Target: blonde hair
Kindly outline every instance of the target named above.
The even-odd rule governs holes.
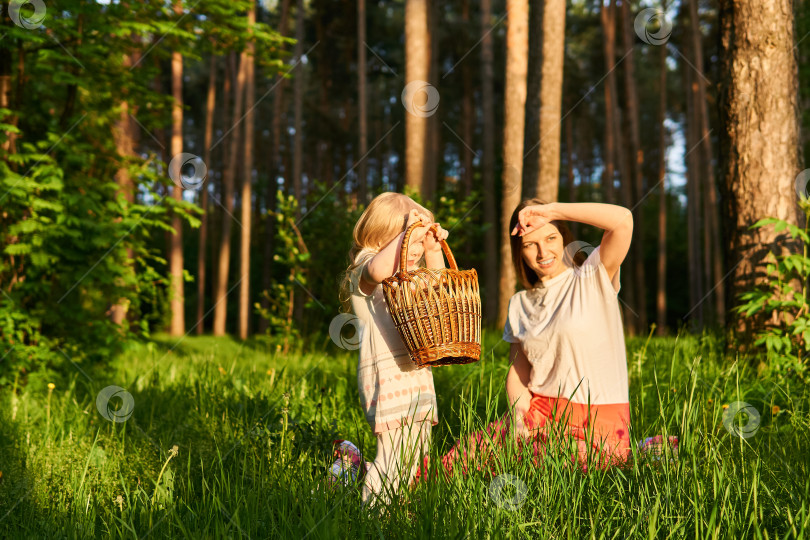
[[[414,209],[426,215],[433,221],[434,217],[432,213],[406,195],[393,192],[384,192],[373,199],[358,220],[353,230],[353,241],[349,256],[349,265],[343,277],[340,288],[340,300],[343,307],[347,309],[351,295],[351,274],[359,265],[355,259],[362,250],[371,250],[376,253],[388,244],[398,235],[406,230],[409,212]]]

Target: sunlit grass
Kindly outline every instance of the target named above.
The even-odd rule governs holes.
[[[106,367],[0,390],[0,537],[237,537],[254,538],[391,537],[659,538],[799,538],[807,534],[810,517],[810,436],[808,390],[798,378],[759,372],[722,355],[722,346],[708,336],[628,341],[634,440],[661,433],[680,436],[679,461],[636,459],[634,466],[582,472],[561,452],[548,452],[540,465],[512,443],[490,465],[467,475],[430,473],[429,480],[399,494],[387,508],[363,509],[357,487],[327,489],[325,477],[333,438],[354,440],[372,460],[375,441],[360,409],[356,385],[356,354],[342,351],[325,338],[308,344],[317,353],[295,352],[285,357],[263,343],[210,338],[162,339],[155,345],[137,345]],[[476,364],[434,369],[441,422],[434,430],[433,458],[447,451],[457,438],[487,425],[507,410],[503,390],[508,346],[493,333],[486,336],[484,359]],[[96,395],[109,384],[122,387],[133,396],[135,411],[125,422],[110,422],[97,411]],[[724,424],[724,406],[749,403],[759,416],[759,424],[749,438],[736,437]],[[752,426],[753,417],[738,414],[735,425]]]

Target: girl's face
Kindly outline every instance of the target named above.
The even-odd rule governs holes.
[[[412,233],[408,250],[408,258],[406,267],[408,271],[412,271],[416,269],[418,263],[424,254],[424,241],[427,229],[422,227],[420,227]]]
[[[554,224],[548,223],[542,227],[531,232],[522,237],[522,256],[527,265],[535,272],[541,281],[549,280],[563,272],[567,267],[563,259],[564,247],[562,235]]]

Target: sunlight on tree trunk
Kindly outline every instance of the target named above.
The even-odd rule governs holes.
[[[645,194],[642,168],[644,160],[639,131],[640,125],[637,85],[635,74],[635,60],[634,45],[635,35],[628,1],[621,1],[621,15],[625,58],[623,62],[625,108],[627,112],[626,119],[628,129],[629,139],[625,149],[629,156],[630,169],[629,169],[633,190],[632,205],[634,221],[632,251],[633,285],[636,289],[635,296],[637,301],[633,308],[637,311],[639,331],[647,334],[648,328],[646,277],[643,240],[644,226],[642,205]]]
[[[483,118],[481,174],[482,178],[484,221],[491,225],[484,233],[484,250],[486,255],[484,265],[484,299],[483,314],[486,321],[491,324],[497,320],[498,304],[498,275],[497,218],[494,179],[495,154],[494,139],[495,125],[493,87],[493,54],[491,8],[490,0],[482,0],[480,26],[481,36],[482,90],[482,108]]]
[[[667,209],[666,174],[667,129],[665,125],[667,100],[667,48],[659,45],[660,70],[659,89],[659,111],[658,116],[659,134],[658,191],[659,195],[658,214],[657,270],[656,315],[656,335],[666,335],[666,315],[667,301],[666,297],[667,263],[666,257],[667,251]]]
[[[183,252],[183,223],[181,217],[174,212],[172,219],[172,229],[170,255],[170,292],[171,316],[170,335],[175,336],[182,336],[185,332],[185,312],[183,271],[184,267]],[[183,152],[183,58],[180,52],[174,51],[172,55],[172,93],[173,97],[171,146],[169,160]],[[183,188],[175,183],[171,192],[173,197],[177,202],[182,200]],[[182,16],[183,11],[182,0],[176,0],[174,4],[175,15]]]
[[[721,58],[723,75],[720,110],[723,117],[722,150],[722,170],[726,199],[726,211],[730,241],[731,299],[765,279],[765,262],[770,250],[783,254],[790,249],[783,235],[775,233],[772,227],[750,229],[757,220],[768,216],[798,224],[797,192],[794,183],[804,163],[800,152],[797,68],[792,1],[721,0]],[[742,335],[750,332],[763,322],[735,315],[732,327]]]
[[[196,325],[196,334],[201,336],[204,332],[205,296],[206,274],[206,260],[205,253],[208,237],[209,215],[208,192],[212,178],[210,174],[200,192],[201,196],[200,205],[203,211],[201,219],[199,238],[197,283],[198,289]],[[216,99],[216,79],[217,65],[216,56],[212,50],[209,67],[209,81],[206,102],[206,115],[204,137],[204,161],[207,167],[212,167],[211,150]]]
[[[430,56],[430,37],[428,31],[428,5],[427,0],[405,0],[405,85],[417,81],[429,82]],[[426,143],[427,117],[406,111],[405,116],[406,147],[405,152],[405,185],[424,196],[425,151]],[[412,96],[414,103],[418,106],[423,105],[426,96],[425,92],[417,92]]]
[[[514,210],[520,202],[521,196],[525,116],[525,106],[527,95],[528,52],[529,42],[529,7],[528,0],[507,0],[506,58],[503,148],[502,195],[500,236],[500,280],[499,284],[497,324],[499,328],[503,326],[507,317],[509,299],[515,293],[516,278],[511,258],[509,221]]]
[[[243,59],[245,66],[245,93],[244,140],[243,149],[244,153],[243,176],[241,199],[241,231],[240,270],[239,321],[238,334],[241,339],[246,339],[249,334],[251,305],[250,300],[250,258],[252,190],[254,127],[255,81],[254,73],[255,61],[255,46],[253,40],[253,28],[256,19],[255,6],[255,0],[251,0],[247,15],[248,35],[248,40]]]
[[[536,196],[547,202],[558,201],[560,173],[560,146],[562,95],[565,35],[566,0],[544,0],[542,20],[542,68],[540,92],[538,174],[536,181]]]
[[[234,104],[231,125],[225,125],[225,132],[230,131],[230,141],[223,184],[222,202],[224,213],[222,217],[222,232],[221,245],[218,258],[218,269],[215,294],[215,303],[213,334],[219,336],[224,335],[226,331],[227,303],[228,285],[230,265],[232,223],[235,218],[232,214],[234,202],[234,188],[237,163],[239,154],[240,134],[237,124],[242,116],[242,110],[245,87],[247,64],[244,53],[241,53],[236,84],[234,90]]]

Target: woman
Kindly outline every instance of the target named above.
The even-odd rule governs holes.
[[[600,463],[626,460],[629,452],[629,397],[624,336],[618,301],[619,269],[629,250],[633,228],[632,212],[620,206],[592,203],[546,203],[533,199],[522,202],[513,213],[510,224],[512,261],[524,289],[511,298],[503,339],[511,344],[510,357],[512,365],[507,376],[506,388],[510,404],[514,406],[516,430],[522,436],[546,436],[550,427],[555,423],[577,443],[580,462],[585,462],[592,451],[600,452]],[[574,244],[565,221],[574,221],[604,229],[601,243],[580,266],[575,263]]]
[[[489,461],[495,448],[504,444],[510,433],[518,434],[519,442],[530,441],[536,458],[559,434],[577,446],[576,458],[585,469],[588,462],[598,465],[624,462],[629,456],[629,394],[624,337],[618,302],[619,268],[629,250],[633,227],[632,214],[623,207],[597,203],[546,204],[537,198],[521,202],[511,217],[511,254],[516,273],[525,289],[511,297],[503,339],[511,344],[511,365],[506,382],[507,395],[514,414],[514,427],[501,420],[490,424],[485,432],[474,433],[458,443],[440,460],[448,473],[460,462],[463,474],[467,472],[471,461],[475,460],[478,468]],[[583,261],[566,223],[568,219],[604,229],[601,244]]]

